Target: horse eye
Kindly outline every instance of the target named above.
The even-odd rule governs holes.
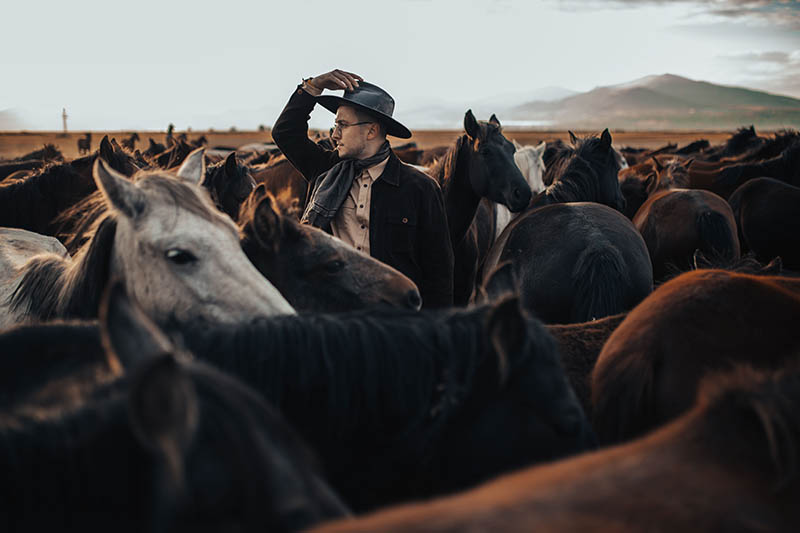
[[[329,262],[325,265],[325,269],[327,273],[334,274],[340,272],[344,267],[344,262],[338,260]]]
[[[166,250],[165,257],[177,265],[184,265],[193,262],[197,261],[197,258],[191,253],[187,251],[176,248]]]

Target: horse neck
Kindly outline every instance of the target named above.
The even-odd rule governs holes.
[[[594,175],[587,180],[577,172],[569,171],[553,182],[545,191],[545,196],[549,199],[548,203],[560,203],[586,201],[602,203],[599,193],[598,183],[599,177]]]
[[[477,212],[480,198],[473,190],[470,179],[470,165],[473,154],[468,137],[462,134],[455,142],[443,159],[440,166],[432,173],[442,187],[452,247],[455,247],[464,237]]]
[[[12,297],[12,304],[15,309],[21,310],[31,317],[42,320],[57,318],[96,318],[102,293],[110,277],[111,258],[116,228],[116,221],[109,217],[100,223],[94,236],[79,252],[72,261],[53,256],[35,259],[28,263],[19,286]]]
[[[25,427],[7,427],[0,429],[0,471],[4,472],[4,478],[0,492],[7,514],[18,513],[16,523],[62,526],[72,522],[78,514],[96,523],[111,526],[112,522],[123,518],[122,523],[129,523],[132,530],[139,530],[148,524],[133,525],[146,516],[144,510],[152,504],[147,494],[153,485],[152,466],[143,452],[135,443],[134,437],[127,425],[125,402],[112,400],[114,404],[90,408],[59,419],[37,424],[35,428]],[[120,518],[120,512],[129,514]]]

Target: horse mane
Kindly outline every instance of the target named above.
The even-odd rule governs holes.
[[[317,420],[306,425],[299,423],[297,427],[303,435],[322,431],[313,441],[318,442],[353,435],[356,429],[376,431],[386,425],[385,419],[413,413],[409,420],[396,430],[395,441],[381,452],[390,456],[410,447],[397,444],[397,440],[422,439],[429,447],[453,412],[463,394],[471,389],[475,381],[495,377],[506,364],[494,356],[485,328],[488,305],[466,311],[450,312],[417,312],[401,310],[376,309],[332,315],[304,315],[260,319],[245,325],[183,325],[182,337],[197,357],[246,380],[280,410],[293,413],[292,420]],[[313,398],[301,405],[286,401],[302,390]]]
[[[111,256],[116,229],[116,219],[110,214],[98,223],[92,239],[81,248],[72,260],[53,255],[43,255],[32,258],[26,265],[20,283],[12,295],[10,301],[13,310],[21,311],[35,319],[44,320],[55,318],[89,318],[96,317],[101,296],[110,276]]]
[[[719,419],[730,424],[733,420],[738,427],[746,421],[755,422],[744,427],[752,428],[752,437],[740,445],[752,451],[756,442],[761,442],[760,453],[769,458],[767,462],[774,467],[774,490],[779,491],[797,482],[800,472],[800,416],[800,365],[796,362],[778,371],[759,371],[747,365],[740,365],[729,372],[713,374],[702,380],[698,387],[697,405],[713,415],[707,418],[714,427],[714,420]],[[726,447],[739,439],[726,440]],[[721,428],[720,434],[729,433],[730,429]],[[714,416],[724,412],[727,416]]]
[[[437,181],[444,192],[450,188],[463,150],[465,146],[468,146],[469,140],[465,133],[456,138],[454,142],[448,149],[444,156],[435,160],[431,166],[428,174]]]
[[[29,153],[18,158],[17,161],[40,160],[50,161],[53,160],[63,160],[63,156],[56,146],[47,142],[41,149]]]
[[[544,191],[545,195],[558,203],[584,200],[588,198],[598,199],[600,188],[598,169],[608,168],[616,174],[619,170],[619,164],[614,157],[608,157],[612,152],[603,152],[595,148],[602,142],[599,137],[593,136],[578,141],[578,146],[574,148],[566,147],[559,152],[545,172],[552,171],[553,181]]]

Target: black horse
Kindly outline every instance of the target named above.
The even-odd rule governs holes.
[[[370,311],[336,315],[282,317],[234,327],[194,327],[183,331],[185,341],[198,357],[245,381],[278,407],[322,459],[332,485],[355,508],[361,510],[401,500],[424,497],[465,487],[523,465],[576,453],[593,446],[593,437],[579,404],[563,373],[555,343],[540,323],[521,312],[515,299],[456,312]]]
[[[488,256],[484,268],[488,273],[483,287],[491,299],[505,290],[518,292],[525,308],[531,310],[546,323],[572,323],[589,321],[629,310],[651,292],[653,282],[652,267],[645,243],[630,221],[621,214],[605,206],[590,202],[578,202],[551,205],[529,211],[513,221],[500,236]]]
[[[625,210],[625,200],[621,192],[617,174],[620,168],[612,147],[612,136],[606,128],[599,137],[589,137],[582,139],[572,138],[574,147],[565,146],[553,157],[545,173],[545,184],[549,179],[551,183],[547,188],[532,199],[529,207],[533,208],[557,203],[586,201],[604,204],[621,212]]]
[[[493,114],[488,122],[480,121],[468,109],[464,119],[465,134],[459,137],[444,156],[428,171],[440,184],[443,191],[454,258],[454,304],[465,305],[473,292],[480,264],[491,244],[493,236],[493,212],[479,208],[482,198],[505,205],[513,212],[519,212],[527,206],[531,197],[531,190],[513,159],[514,145],[503,136],[498,118]],[[476,220],[476,213],[482,214],[480,220]]]
[[[18,530],[45,531],[65,528],[86,531],[195,531],[200,530],[293,531],[348,514],[346,509],[309,464],[310,455],[304,445],[264,400],[243,384],[175,349],[162,333],[121,294],[121,285],[115,285],[101,314],[103,350],[96,326],[55,324],[23,327],[0,334],[2,378],[13,386],[13,395],[3,386],[3,415],[0,419],[0,492],[5,523]]]
[[[230,153],[225,160],[208,166],[201,185],[206,188],[219,210],[229,215],[235,222],[238,218],[240,207],[255,188],[255,181],[251,175],[248,166],[237,162],[235,151]]]
[[[791,270],[800,271],[800,188],[772,178],[758,178],[749,181],[738,188],[729,199],[738,228],[739,238],[743,249],[754,253],[757,259],[764,262],[780,256],[785,267]]]

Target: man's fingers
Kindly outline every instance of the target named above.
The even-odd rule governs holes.
[[[352,84],[343,76],[336,73],[332,73],[331,77],[335,80],[336,83],[342,87],[340,88],[352,90]]]

